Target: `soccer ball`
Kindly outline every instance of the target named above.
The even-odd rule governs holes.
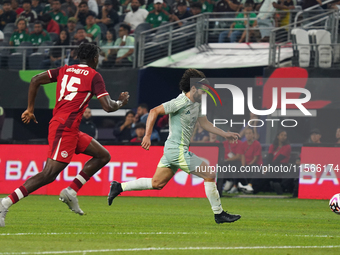
[[[329,204],[331,210],[335,213],[340,215],[340,193],[336,194],[330,199]]]

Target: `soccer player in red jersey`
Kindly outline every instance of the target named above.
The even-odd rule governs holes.
[[[108,151],[94,139],[88,135],[79,131],[79,126],[84,111],[93,95],[96,95],[103,109],[107,112],[112,112],[117,110],[127,103],[129,96],[128,92],[122,92],[117,101],[112,100],[105,88],[105,84],[101,75],[95,71],[98,64],[99,48],[93,44],[86,43],[79,46],[77,55],[80,62],[79,65],[65,66],[41,73],[33,77],[30,83],[28,97],[28,106],[21,116],[23,122],[27,124],[31,121],[38,123],[34,114],[34,105],[36,96],[40,85],[57,82],[56,104],[53,112],[53,116],[49,124],[49,132],[48,137],[49,145],[48,158],[43,171],[30,178],[22,185],[5,198],[0,199],[0,227],[5,227],[5,217],[9,207],[39,188],[54,181],[58,175],[70,162],[74,153],[82,153],[93,157],[84,165],[82,170],[75,178],[68,188],[61,190],[60,196],[60,200],[68,205],[71,210],[78,214],[83,215],[84,213],[79,207],[78,200],[76,195],[78,191],[96,172],[108,163],[111,157]]]

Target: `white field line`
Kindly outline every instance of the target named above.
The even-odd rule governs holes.
[[[33,236],[52,235],[50,236],[57,235],[110,235],[209,235],[212,233],[206,232],[103,232],[99,233],[89,232],[60,232],[62,233],[55,232],[51,232],[49,233],[0,233],[0,236],[29,236],[29,235]],[[266,236],[274,236],[295,237],[317,238],[340,238],[340,236],[322,235],[300,235],[278,234],[257,234],[255,235]],[[222,234],[226,234],[228,233],[222,232],[219,233]]]
[[[55,233],[51,232],[53,233],[0,233],[0,236],[12,236],[23,235],[21,236],[28,235],[77,235],[181,235],[200,234],[209,234],[206,232],[199,233],[197,232],[104,232],[100,233],[86,232],[74,232]]]
[[[340,248],[340,245],[333,245],[331,246],[260,246],[238,247],[177,247],[179,248],[171,247],[161,247],[139,248],[115,249],[111,249],[89,250],[84,250],[62,251],[55,251],[33,252],[10,252],[0,253],[0,255],[33,255],[56,254],[71,254],[80,253],[84,254],[89,253],[115,252],[144,251],[169,251],[192,250],[252,250],[256,249],[260,250],[265,249],[327,249]]]

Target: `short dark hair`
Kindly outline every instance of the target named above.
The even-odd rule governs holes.
[[[86,15],[86,18],[90,16],[94,17],[95,18],[96,17],[94,13],[90,12]]]
[[[76,32],[79,32],[77,31],[82,30],[86,31],[84,27],[81,27],[77,28]]]
[[[11,1],[9,0],[4,0],[3,2],[3,6],[5,4],[11,4]]]
[[[15,24],[17,26],[19,25],[17,24],[21,21],[24,21],[27,28],[28,26],[28,22],[26,18],[22,16],[18,16],[20,17],[16,19]]]
[[[121,26],[119,27],[123,27],[122,28],[128,31],[129,34],[131,30],[131,27],[127,24],[123,23],[119,25]]]
[[[245,4],[243,5],[249,5],[247,6],[251,5],[254,6],[254,1],[252,0],[246,0]]]
[[[194,2],[191,4],[191,8],[198,8],[202,10],[202,4],[199,2]]]
[[[146,129],[146,127],[145,123],[141,122],[139,122],[135,125],[135,129],[141,128]]]
[[[25,3],[29,3],[31,6],[31,3],[32,5],[31,0],[23,0],[22,4],[23,3],[24,4]]]
[[[96,45],[92,43],[83,43],[81,44],[80,44],[77,50],[77,57],[79,60],[92,61],[93,61],[96,56],[98,56],[99,52],[99,47]]]
[[[47,14],[43,14],[43,15],[39,17],[39,21],[40,20],[46,23],[50,22],[52,18],[50,15],[51,14],[45,13]]]
[[[38,20],[37,19],[34,23],[34,25],[39,24],[37,25],[42,25],[42,22]]]
[[[79,8],[81,5],[85,5],[88,6],[88,3],[85,1],[83,1],[79,3]]]
[[[253,7],[254,5],[253,1],[246,1],[244,5],[244,7]]]
[[[140,107],[144,109],[147,109],[148,111],[149,108],[147,104],[146,103],[142,103],[137,106]]]
[[[60,3],[62,2],[60,0],[54,0],[51,2],[55,2],[58,1]]]
[[[129,114],[133,114],[133,116],[135,116],[135,112],[131,110],[130,110],[126,112],[125,117],[126,118]]]
[[[191,68],[187,70],[186,70],[181,79],[181,80],[179,84],[181,90],[186,93],[190,91],[190,79],[193,78],[205,78],[205,77],[204,73],[195,69],[191,69]]]
[[[314,128],[310,131],[310,135],[315,134],[320,134],[321,136],[321,133],[319,129],[318,128]]]

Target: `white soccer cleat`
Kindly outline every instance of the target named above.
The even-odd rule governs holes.
[[[238,188],[234,186],[226,193],[230,194],[234,194],[238,193]]]
[[[251,185],[250,184],[243,186],[245,185],[242,185],[239,181],[238,184],[238,188],[242,190],[244,193],[248,193],[249,194],[253,193],[254,190],[253,189]]]
[[[226,181],[225,185],[224,186],[223,191],[229,191],[233,186],[233,182],[231,181]]]
[[[8,211],[9,210],[5,208],[2,204],[2,202],[3,198],[1,199],[0,200],[0,227],[5,227],[5,218]]]
[[[84,213],[80,208],[78,202],[78,200],[76,196],[71,195],[67,189],[67,187],[60,192],[60,195],[59,200],[60,200],[68,205],[69,209],[76,213],[80,215],[84,215]]]

